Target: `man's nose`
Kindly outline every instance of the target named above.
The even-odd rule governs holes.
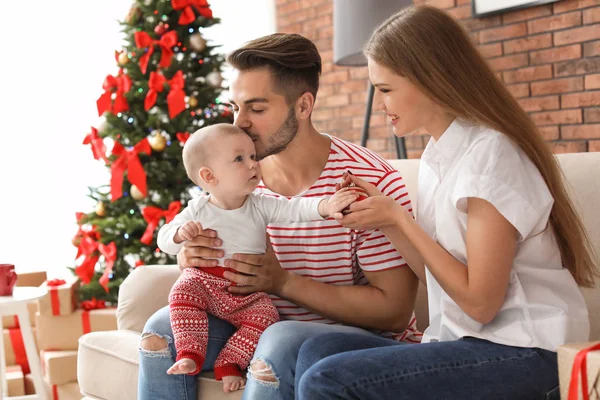
[[[247,117],[246,113],[240,110],[235,116],[233,124],[238,127],[245,129],[250,127],[250,121]]]

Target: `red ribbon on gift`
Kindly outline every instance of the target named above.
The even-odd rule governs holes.
[[[571,377],[568,394],[568,400],[578,400],[578,388],[579,377],[581,377],[581,385],[583,400],[589,400],[589,396],[587,374],[587,363],[586,359],[589,352],[600,350],[600,342],[598,344],[591,346],[580,351],[576,354],[571,371]]]
[[[83,334],[86,334],[91,332],[90,312],[91,311],[85,310],[82,313],[82,328]]]
[[[141,70],[143,74],[146,74],[147,68],[150,58],[154,51],[154,46],[157,45],[161,48],[161,58],[159,64],[160,67],[166,68],[170,66],[174,52],[172,49],[177,43],[178,39],[176,31],[170,31],[161,36],[160,40],[153,40],[148,33],[141,31],[137,31],[134,36],[136,45],[137,47],[142,49],[147,48],[146,53],[142,56],[141,56],[139,61]]]
[[[183,89],[185,84],[183,73],[180,69],[173,77],[171,80],[167,81],[165,77],[161,73],[151,72],[148,84],[149,89],[144,102],[144,106],[146,111],[150,110],[151,107],[155,105],[157,99],[158,93],[163,92],[165,88],[165,83],[169,83],[170,91],[167,97],[167,101],[169,113],[169,117],[172,119],[181,112],[185,110],[185,93]]]
[[[99,116],[105,113],[103,112],[109,111],[114,114],[129,110],[128,103],[124,95],[126,93],[130,90],[132,84],[130,78],[120,69],[118,74],[116,77],[112,75],[107,75],[102,86],[105,91],[105,93],[100,96],[97,101],[97,107]],[[113,103],[112,96],[113,92],[117,92]]]
[[[212,19],[213,15],[208,3],[206,0],[172,0],[172,5],[173,9],[177,10],[184,9],[178,21],[179,25],[185,25],[189,24],[195,20],[196,18],[193,7],[203,16],[208,19]]]
[[[21,366],[24,374],[30,374],[30,369],[22,336],[21,330],[18,328],[9,328],[9,336],[12,348],[15,355],[15,363]]]
[[[106,308],[106,304],[104,300],[98,300],[94,297],[90,300],[86,300],[81,302],[81,308],[86,311],[88,311],[96,309],[104,309]]]
[[[134,268],[137,268],[146,264],[141,260],[139,260],[135,262],[135,264]]]
[[[112,154],[118,157],[111,165],[111,201],[114,202],[122,196],[123,173],[127,170],[127,175],[129,182],[135,184],[145,197],[147,193],[146,180],[146,174],[138,157],[139,153],[151,154],[151,146],[146,137],[130,149],[125,149],[119,142],[115,142],[112,152]]]
[[[185,144],[191,135],[187,132],[179,132],[177,133],[176,134],[176,138],[183,144]]]
[[[117,258],[117,250],[115,242],[111,242],[107,245],[99,244],[98,249],[101,255],[103,255],[105,259],[105,268],[103,274],[99,280],[100,285],[104,288],[107,293],[109,290],[108,285],[109,277],[112,272],[114,264]]]
[[[109,162],[105,154],[106,152],[106,147],[104,143],[102,138],[98,134],[97,128],[91,127],[91,133],[87,134],[84,139],[82,144],[86,145],[90,144],[94,158],[95,160],[103,159],[107,163]]]
[[[158,207],[150,206],[145,207],[142,211],[142,215],[148,224],[145,232],[139,242],[149,245],[152,241],[154,232],[158,225],[158,224],[163,216],[168,224],[177,215],[181,208],[181,201],[174,201],[169,204],[168,210],[164,210]]]
[[[49,288],[50,294],[52,313],[52,315],[56,316],[60,315],[60,300],[58,294],[58,287],[66,284],[66,281],[61,279],[54,279],[46,282],[46,286]]]

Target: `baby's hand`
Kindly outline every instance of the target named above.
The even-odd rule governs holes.
[[[356,190],[352,190],[348,187],[344,187],[339,190],[332,196],[323,200],[319,204],[319,212],[323,218],[329,217],[338,218],[342,218],[342,211],[359,198],[359,194]]]
[[[190,240],[202,232],[203,228],[199,221],[188,221],[181,225],[178,229],[174,237],[174,243],[180,243],[187,240]]]

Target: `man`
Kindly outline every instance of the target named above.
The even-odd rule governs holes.
[[[304,340],[323,333],[338,332],[360,332],[370,336],[375,332],[399,340],[418,342],[419,338],[413,313],[418,281],[404,260],[380,231],[356,231],[341,227],[334,219],[316,222],[269,226],[267,231],[272,245],[265,255],[238,255],[224,264],[239,273],[226,272],[225,277],[239,285],[230,287],[232,293],[244,294],[260,291],[269,293],[283,320],[267,329],[261,338],[249,371],[244,399],[288,399],[294,396],[294,369],[298,352]],[[231,102],[234,112],[234,124],[245,130],[254,141],[263,176],[257,192],[277,196],[319,196],[333,194],[346,170],[377,185],[384,194],[391,196],[411,211],[410,201],[399,173],[377,155],[361,147],[317,132],[310,119],[317,94],[322,60],[313,43],[298,34],[273,34],[249,42],[227,57],[235,72],[230,87]],[[173,360],[172,336],[167,312],[163,308],[146,323],[141,343],[139,399],[173,398],[175,392],[195,399],[196,376],[169,376],[164,373]],[[178,256],[179,267],[217,266],[215,259],[222,256],[217,232],[206,229],[201,236],[187,242]],[[213,316],[209,321],[209,345],[205,366],[210,369],[212,353],[216,353],[234,329]]]

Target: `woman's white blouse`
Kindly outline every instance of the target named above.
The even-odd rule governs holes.
[[[438,140],[431,139],[422,155],[418,183],[418,204],[417,221],[425,231],[459,261],[468,266],[466,243],[467,214],[466,206],[468,197],[480,198],[489,202],[518,230],[519,236],[514,262],[504,303],[493,321],[484,325],[472,319],[449,297],[427,269],[426,274],[428,293],[430,324],[424,335],[423,342],[455,340],[467,336],[485,339],[496,343],[521,347],[537,347],[553,351],[566,342],[587,341],[589,337],[589,323],[587,309],[583,296],[568,270],[563,268],[560,254],[553,231],[549,225],[549,216],[553,203],[553,199],[540,173],[523,152],[506,136],[494,130],[456,119]]]

